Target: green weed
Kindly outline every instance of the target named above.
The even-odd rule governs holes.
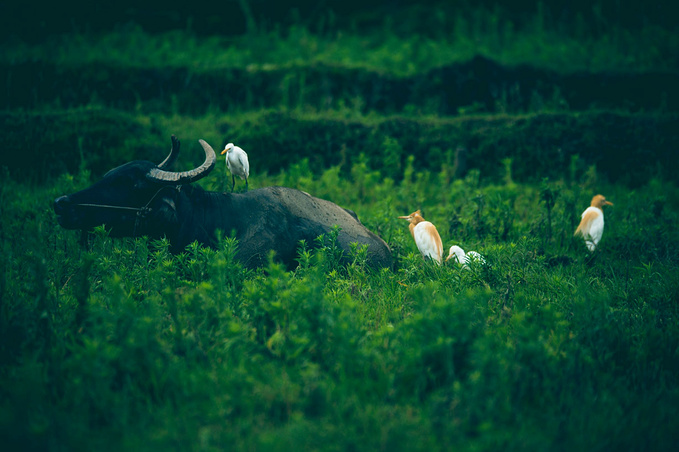
[[[362,165],[342,178],[334,167],[319,175],[307,173],[304,189],[351,202],[364,223],[380,229],[395,253],[397,269],[373,271],[365,267],[365,249],[353,248],[348,266],[340,266],[332,232],[315,252],[300,243],[298,269],[288,272],[273,259],[263,270],[247,271],[235,259],[236,241],[224,237],[215,251],[192,245],[182,254],[170,255],[167,240],[111,239],[101,228],[85,243],[74,232],[58,229],[48,205],[56,194],[79,187],[82,176],[62,178],[42,188],[26,188],[7,179],[3,184],[3,265],[0,432],[10,446],[81,448],[160,447],[213,448],[228,441],[236,448],[271,447],[280,435],[280,444],[327,449],[350,447],[371,448],[398,441],[417,449],[482,448],[642,447],[648,437],[662,449],[676,439],[671,426],[679,396],[677,376],[679,238],[672,227],[679,215],[676,186],[657,180],[635,191],[611,184],[601,188],[616,205],[606,211],[606,232],[598,250],[590,255],[582,243],[558,240],[573,234],[569,215],[578,216],[590,195],[567,183],[493,185],[475,175],[446,187],[443,196],[429,196],[424,181],[435,181],[438,175],[413,170],[401,183],[373,178]],[[466,270],[450,264],[439,266],[422,260],[404,224],[394,217],[413,208],[406,196],[424,188],[420,206],[440,229],[445,245],[457,244],[483,253],[488,264]],[[558,190],[549,215],[544,204],[546,189]],[[551,214],[551,237],[547,236],[544,221]],[[455,228],[448,212],[458,212]]]

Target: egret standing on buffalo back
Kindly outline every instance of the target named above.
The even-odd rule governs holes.
[[[233,192],[235,185],[235,176],[238,176],[241,180],[245,180],[245,189],[248,190],[249,164],[247,153],[241,148],[229,142],[221,153],[221,155],[226,154],[226,165],[232,176],[232,187],[231,192]]]
[[[187,171],[172,171],[171,166],[177,160],[180,142],[173,135],[171,153],[158,165],[150,161],[138,160],[126,163],[107,172],[101,179],[86,189],[55,198],[53,209],[59,224],[66,229],[92,230],[103,225],[111,237],[147,237],[151,240],[166,238],[170,244],[170,251],[175,254],[183,252],[193,242],[216,249],[220,246],[220,238],[233,234],[238,243],[235,258],[247,268],[254,269],[268,264],[271,253],[290,270],[297,268],[298,246],[301,240],[312,244],[321,235],[330,233],[336,225],[340,229],[335,239],[343,266],[350,263],[354,244],[367,247],[367,265],[374,268],[391,267],[393,262],[389,245],[363,225],[354,213],[329,201],[317,198],[298,190],[284,187],[267,187],[240,194],[221,193],[206,191],[195,183],[207,176],[214,169],[217,158],[214,150],[204,139],[199,141],[206,157],[202,165]]]
[[[409,221],[409,228],[415,242],[419,250],[425,259],[429,258],[434,260],[441,265],[443,248],[442,241],[436,228],[431,222],[424,220],[419,209],[407,216],[399,216],[398,219],[405,219]]]

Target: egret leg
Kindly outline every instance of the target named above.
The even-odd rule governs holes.
[[[232,187],[231,192],[233,193],[235,185],[235,176],[232,175]]]
[[[248,189],[248,180],[246,177],[245,182],[245,190],[247,193]]]

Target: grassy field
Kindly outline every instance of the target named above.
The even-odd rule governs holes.
[[[613,22],[555,24],[547,11],[515,23],[495,8],[463,15],[441,15],[427,33],[414,34],[419,10],[412,12],[411,29],[391,16],[374,28],[288,26],[230,36],[202,36],[188,29],[152,34],[133,24],[100,33],[74,32],[34,42],[4,40],[0,54],[0,122],[4,135],[0,180],[0,443],[8,450],[660,450],[674,450],[679,440],[679,197],[676,156],[679,146],[676,32],[656,25],[627,29]],[[264,269],[248,270],[233,258],[239,243],[227,237],[216,250],[192,246],[173,256],[166,240],[112,239],[99,227],[89,240],[59,227],[51,206],[56,197],[87,187],[110,168],[136,158],[160,162],[169,150],[171,133],[183,140],[178,170],[200,163],[199,137],[218,148],[232,140],[250,153],[251,189],[275,185],[292,186],[356,211],[363,223],[389,243],[396,263],[393,269],[367,269],[363,249],[354,249],[350,265],[340,266],[332,235],[299,245],[298,268],[288,272],[273,259]],[[483,253],[487,262],[467,269],[422,261],[404,221],[396,218],[418,209],[438,227],[446,249],[454,244]],[[606,209],[606,229],[599,248],[591,254],[573,234],[581,213],[598,192],[615,204]],[[221,158],[212,174],[198,183],[206,189],[224,191],[228,180]]]

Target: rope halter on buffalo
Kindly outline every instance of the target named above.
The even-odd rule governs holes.
[[[74,206],[99,208],[123,210],[133,211],[137,211],[132,237],[137,237],[136,232],[142,221],[145,220],[152,210],[149,206],[155,199],[161,191],[167,188],[175,190],[180,193],[182,185],[178,185],[176,186],[164,186],[158,189],[155,193],[145,205],[141,207],[115,206],[100,204],[82,203],[74,204]]]

